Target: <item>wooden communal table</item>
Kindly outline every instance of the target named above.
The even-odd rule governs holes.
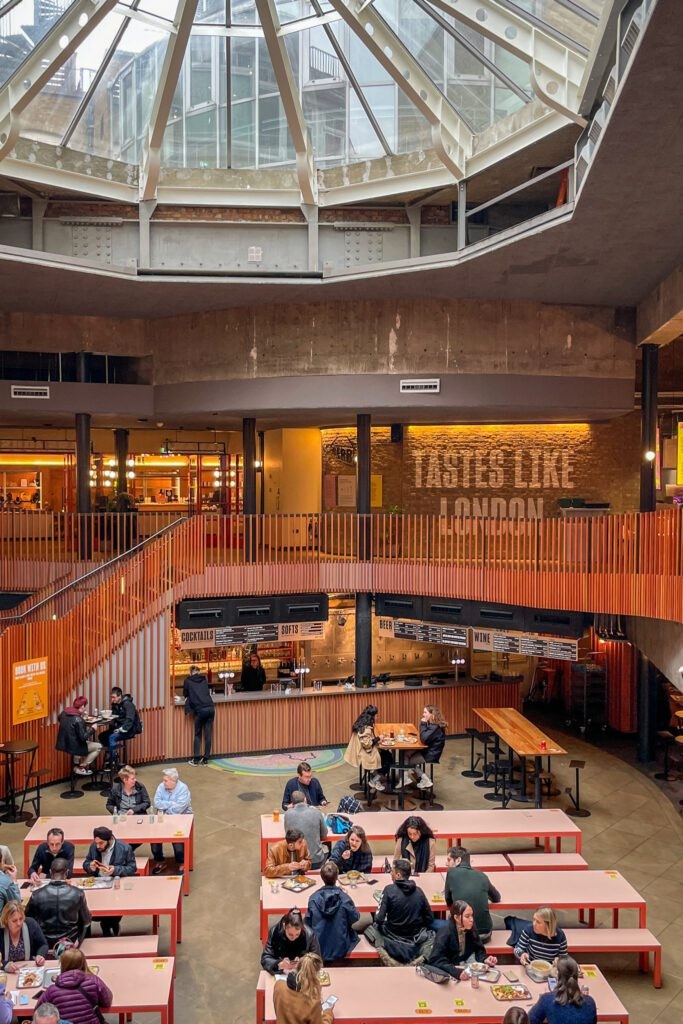
[[[375,727],[375,732],[380,738],[379,748],[386,751],[398,753],[398,767],[401,782],[405,783],[405,757],[406,751],[413,752],[427,749],[426,745],[421,743],[417,727],[412,723],[377,723]],[[402,783],[398,790],[397,796],[398,808],[402,812],[405,808],[405,787]],[[402,742],[398,738],[400,734],[406,737]],[[415,806],[412,802],[411,809]]]
[[[185,895],[189,895],[189,873],[193,868],[194,844],[194,815],[165,815],[161,823],[155,815],[155,822],[149,823],[149,814],[139,815],[123,815],[115,825],[110,815],[84,816],[41,816],[24,838],[24,874],[27,875],[32,855],[32,848],[45,841],[47,832],[50,828],[59,828],[63,830],[66,839],[77,845],[90,845],[93,841],[93,828],[104,825],[111,829],[117,839],[131,843],[181,843],[185,850],[183,889]]]
[[[542,789],[540,775],[542,771],[542,758],[568,753],[552,739],[540,730],[515,708],[473,708],[474,713],[485,722],[508,747],[518,755],[521,761],[521,779],[520,794],[522,798],[526,798],[526,757],[533,757],[535,766],[534,803],[536,808],[542,808]]]
[[[99,967],[99,975],[113,993],[112,1008],[104,1010],[105,1018],[118,1013],[119,1024],[125,1024],[127,1015],[142,1013],[159,1013],[161,1024],[174,1024],[174,984],[175,962],[172,957],[150,957],[130,959],[89,959],[89,966]],[[13,1012],[18,1019],[31,1017],[35,1008],[35,997],[42,989],[20,989],[20,997],[26,996],[28,1001],[15,1005]],[[17,974],[7,974],[7,991],[16,991]],[[47,967],[59,967],[58,961],[47,961]]]
[[[423,811],[421,815],[433,831],[438,840],[445,839],[448,845],[461,845],[465,840],[479,838],[543,838],[546,850],[550,851],[550,841],[554,838],[557,852],[561,849],[561,838],[574,838],[576,852],[581,852],[582,835],[579,826],[559,808],[533,809],[498,810]],[[398,811],[383,811],[379,813],[365,812],[351,815],[353,822],[363,827],[369,840],[393,840],[398,827],[405,819],[405,813]],[[265,870],[268,845],[284,838],[284,816],[280,813],[280,821],[274,822],[272,814],[261,815],[261,870]]]
[[[171,956],[175,956],[177,943],[182,941],[182,877],[170,876],[135,876],[121,879],[120,888],[84,889],[88,906],[93,917],[152,917],[153,933],[157,935],[160,916],[167,916],[169,920]],[[22,896],[26,896],[26,903],[30,895],[30,889],[22,889]]]
[[[394,1024],[413,1024],[417,1021],[428,1021],[432,1024],[451,1024],[458,1019],[469,1021],[473,1024],[501,1024],[509,1005],[522,1005],[528,1009],[548,990],[547,985],[532,982],[520,968],[515,971],[533,995],[531,1000],[508,1003],[498,1001],[493,997],[490,986],[482,982],[475,991],[469,982],[435,984],[417,975],[414,967],[374,967],[369,978],[367,967],[353,967],[329,968],[331,984],[322,990],[322,999],[331,993],[339,998],[334,1009],[335,1024],[372,1024],[385,1021]],[[597,1021],[629,1024],[629,1014],[598,968],[591,964],[583,964],[584,982],[597,1003]],[[272,996],[275,978],[261,971],[256,989],[256,1024],[274,1024],[275,1018]],[[506,983],[502,975],[500,983]]]

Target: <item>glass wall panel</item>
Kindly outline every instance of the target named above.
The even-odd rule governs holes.
[[[259,25],[259,20],[255,4],[255,0],[231,0],[231,18],[232,24],[239,25]]]
[[[73,0],[22,0],[19,4],[0,18],[0,86],[4,83],[28,56],[34,48],[72,4]]]

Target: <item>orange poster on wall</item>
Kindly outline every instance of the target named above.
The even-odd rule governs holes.
[[[13,663],[12,670],[12,692],[13,726],[48,716],[48,657],[44,657],[22,662]]]

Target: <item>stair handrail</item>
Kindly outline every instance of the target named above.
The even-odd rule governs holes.
[[[19,623],[45,605],[57,599],[71,589],[82,584],[90,578],[109,569],[119,562],[139,552],[147,545],[180,524],[189,520],[190,516],[181,516],[166,525],[128,550],[119,554],[105,562],[98,565],[81,576],[70,582],[20,614],[0,616],[0,628],[6,625]]]

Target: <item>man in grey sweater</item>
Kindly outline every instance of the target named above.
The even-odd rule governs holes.
[[[312,806],[307,803],[304,793],[296,790],[292,795],[292,807],[285,812],[284,821],[285,832],[289,829],[298,829],[303,833],[308,847],[312,869],[316,870],[320,868],[328,856],[328,849],[322,844],[322,840],[326,838],[328,830],[324,817],[317,807]]]

